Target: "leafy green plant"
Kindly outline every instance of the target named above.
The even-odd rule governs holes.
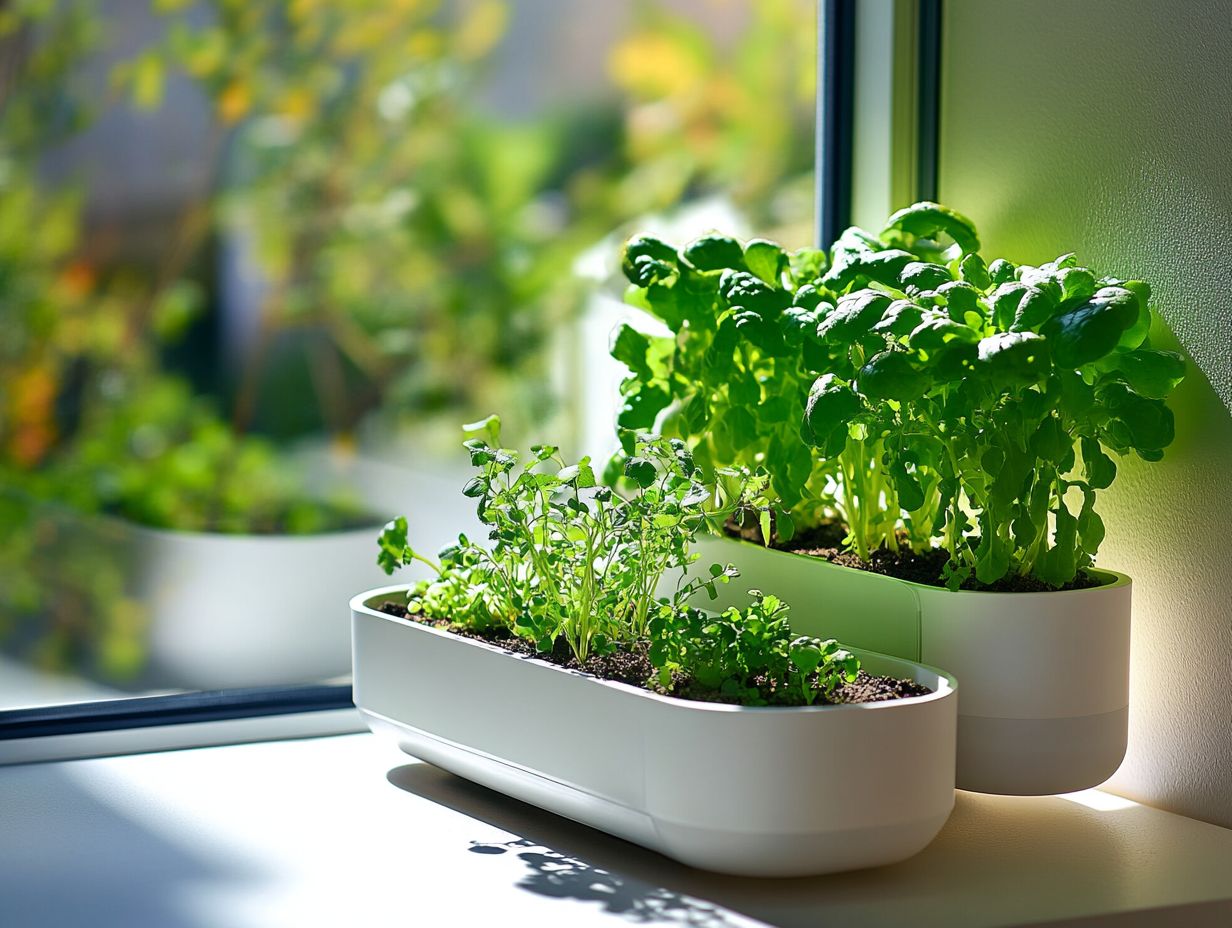
[[[709,235],[678,251],[655,238],[636,237],[627,244],[621,266],[631,282],[630,301],[652,313],[672,330],[672,337],[646,335],[625,324],[614,337],[612,354],[632,371],[622,384],[624,403],[617,422],[624,428],[653,428],[659,419],[663,433],[687,441],[704,471],[735,465],[766,469],[774,494],[798,521],[817,522],[835,501],[826,493],[835,469],[817,460],[800,430],[808,388],[824,360],[812,350],[811,330],[816,328],[816,289],[810,285],[825,266],[825,254],[805,248],[790,255],[769,241],[755,240],[744,246],[725,236]],[[779,537],[791,537],[791,519],[779,518]]]
[[[695,608],[663,605],[651,625],[650,661],[658,670],[660,686],[671,687],[673,674],[683,672],[703,687],[748,705],[763,705],[773,701],[813,704],[820,695],[829,698],[841,683],[855,681],[860,666],[858,659],[832,639],[825,641],[809,636],[792,637],[787,617],[790,608],[776,597],[754,590],[752,604],[743,610],[732,606],[717,616]]]
[[[738,575],[733,567],[714,564],[697,577],[688,571],[698,558],[689,548],[696,532],[717,527],[738,510],[769,510],[764,476],[729,470],[713,486],[701,483],[699,470],[683,441],[641,434],[630,437],[632,453],[624,464],[623,494],[598,483],[588,458],[566,466],[554,446],[536,446],[523,464],[517,452],[499,447],[499,419],[491,417],[470,427],[467,448],[479,473],[462,490],[477,501],[480,519],[489,527],[490,546],[482,546],[463,536],[433,560],[410,546],[406,518],[392,520],[380,536],[378,563],[388,572],[416,561],[429,565],[436,575],[411,587],[406,606],[410,616],[445,621],[472,631],[505,630],[533,642],[538,652],[551,652],[562,639],[581,666],[593,655],[644,646],[664,688],[679,674],[725,698],[756,705],[772,701],[810,704],[856,674],[859,661],[832,641],[792,637],[786,619],[787,607],[774,597],[755,592],[752,606],[713,616],[686,604],[703,589],[714,598],[717,586]],[[672,596],[657,596],[661,580],[668,571],[680,571]]]
[[[632,491],[626,498],[599,484],[588,458],[567,466],[555,446],[535,445],[524,464],[516,451],[499,447],[500,421],[494,416],[466,428],[474,436],[465,443],[478,474],[463,488],[463,494],[478,501],[478,517],[490,528],[490,549],[463,538],[442,553],[439,566],[408,546],[406,520],[394,520],[380,536],[380,565],[388,572],[415,559],[430,565],[466,595],[450,601],[452,621],[486,628],[499,617],[543,651],[550,650],[558,637],[563,637],[579,661],[618,640],[631,641],[645,637],[662,575],[672,568],[682,571],[677,601],[734,575],[720,567],[709,576],[686,581],[684,572],[691,562],[688,542],[704,522],[721,520],[737,510],[758,503],[764,481],[751,476],[739,481],[734,497],[698,482],[696,467],[683,442],[638,435],[624,471]],[[421,604],[442,595],[429,584],[416,589],[411,598]]]
[[[944,205],[923,202],[893,214],[880,234],[849,228],[825,257],[807,250],[790,256],[774,243],[710,236],[679,250],[645,236],[628,242],[623,262],[634,304],[647,308],[672,329],[674,338],[649,338],[627,328],[617,334],[612,353],[630,367],[623,418],[659,426],[702,450],[697,459],[715,467],[746,460],[766,468],[775,491],[811,524],[830,509],[846,521],[848,547],[866,561],[877,549],[925,551],[936,544],[948,557],[942,575],[951,589],[1020,575],[1060,588],[1093,563],[1105,529],[1095,507],[1096,493],[1112,484],[1117,468],[1109,452],[1157,461],[1173,437],[1173,417],[1164,400],[1185,375],[1181,356],[1150,347],[1150,288],[1145,282],[1100,276],[1068,254],[1036,267],[983,259],[973,223]]]

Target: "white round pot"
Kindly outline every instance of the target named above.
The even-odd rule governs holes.
[[[148,624],[146,672],[159,684],[188,690],[320,682],[349,672],[349,623],[333,606],[344,592],[384,576],[376,565],[378,527],[326,534],[251,536],[164,531],[129,525],[135,547],[135,598],[143,606]]]
[[[1113,775],[1124,757],[1128,729],[1131,580],[1122,574],[1095,571],[1106,583],[1086,590],[1036,593],[956,592],[853,569],[724,537],[699,544],[703,565],[712,561],[737,565],[742,576],[721,589],[717,605],[747,604],[749,588],[770,591],[790,604],[792,628],[801,633],[833,636],[851,646],[872,649],[946,669],[963,685],[959,705],[957,784],[961,788],[999,794],[1040,795],[1075,791],[1100,784]]]
[[[375,606],[404,598],[406,587],[391,587],[362,594],[351,600],[355,702],[373,731],[393,738],[408,753],[488,787],[639,844],[695,867],[740,875],[800,876],[888,864],[916,854],[937,834],[953,808],[956,690],[951,676],[920,664],[871,653],[859,654],[868,671],[913,679],[934,690],[929,695],[879,703],[791,708],[747,708],[667,698],[633,686],[602,680],[382,613]]]

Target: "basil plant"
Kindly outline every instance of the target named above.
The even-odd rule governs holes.
[[[974,224],[950,208],[925,202],[897,211],[878,234],[852,227],[825,253],[710,235],[678,250],[652,237],[636,237],[626,245],[622,267],[631,284],[628,299],[665,323],[673,335],[654,338],[625,325],[613,339],[613,355],[628,366],[620,425],[660,430],[688,441],[704,466],[760,466],[799,526],[834,517],[846,524],[846,547],[866,561],[879,549],[943,550],[948,555],[941,578],[952,588],[988,586],[1010,576],[1031,577],[1050,587],[1063,587],[1092,565],[1105,531],[1095,499],[1117,476],[1116,458],[1130,454],[1157,462],[1174,437],[1173,415],[1164,401],[1185,375],[1183,358],[1150,345],[1150,287],[1143,281],[1105,277],[1067,254],[1036,267],[983,258]],[[793,520],[784,519],[778,538],[789,538]]]

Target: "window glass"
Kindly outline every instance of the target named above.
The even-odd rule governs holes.
[[[543,436],[598,456],[609,450],[616,365],[606,359],[607,334],[624,313],[615,263],[622,237],[645,226],[681,239],[714,226],[803,245],[811,241],[816,13],[813,0],[519,0],[239,1],[66,0],[5,5],[0,13],[0,709],[146,693],[348,679],[350,594],[389,582],[375,566],[376,525],[406,512],[419,547],[439,546],[473,523],[457,449],[459,423],[499,411],[509,440],[523,445]]]

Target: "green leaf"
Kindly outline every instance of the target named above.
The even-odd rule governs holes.
[[[1103,520],[1094,509],[1095,497],[1095,492],[1086,492],[1084,496],[1084,502],[1077,519],[1077,531],[1080,548],[1088,557],[1093,559],[1104,539],[1106,532]]]
[[[953,341],[976,343],[980,338],[979,333],[965,324],[954,321],[948,315],[933,311],[926,313],[917,327],[911,331],[907,342],[913,349],[931,351],[938,349]]]
[[[743,249],[735,239],[714,232],[697,239],[685,247],[680,256],[693,267],[701,271],[714,271],[731,268],[744,270],[745,266]]]
[[[992,285],[992,280],[989,274],[988,268],[983,259],[978,253],[973,252],[964,256],[959,265],[959,272],[962,280],[981,291],[987,291]]]
[[[1027,286],[1015,280],[1000,283],[989,299],[993,312],[993,321],[999,330],[1008,331],[1017,315],[1019,307],[1027,293]]]
[[[887,350],[874,355],[858,372],[855,387],[857,392],[873,401],[896,400],[902,402],[909,402],[923,394],[930,382],[927,374],[919,370],[905,351]]]
[[[597,481],[589,457],[584,457],[576,464],[563,468],[555,475],[557,480],[565,484],[573,483],[580,489],[588,489],[597,486]]]
[[[812,674],[822,662],[823,654],[816,639],[801,637],[793,641],[790,646],[789,655],[792,662],[802,674],[807,675]]]
[[[979,292],[970,284],[960,281],[950,281],[937,288],[937,295],[943,301],[951,320],[966,324],[968,316],[982,318],[984,314],[979,305]]]
[[[754,239],[747,243],[744,250],[744,261],[750,271],[768,284],[775,286],[779,284],[782,272],[788,267],[788,257],[784,250],[776,243],[763,239]]]
[[[1077,308],[1053,317],[1042,330],[1052,344],[1053,355],[1057,364],[1076,367],[1098,360],[1115,348],[1125,330],[1134,324],[1139,310],[1138,298],[1133,292],[1121,287],[1105,287],[1098,291],[1091,300]]]
[[[647,356],[650,346],[650,339],[645,335],[626,323],[621,325],[612,338],[610,349],[612,357],[624,364],[643,380],[652,380],[654,375],[647,361]]]
[[[1038,426],[1030,438],[1031,449],[1038,457],[1055,464],[1060,464],[1072,451],[1073,441],[1060,420],[1053,416],[1048,416]]]
[[[1054,316],[1058,310],[1058,303],[1046,290],[1029,286],[1018,304],[1010,327],[1010,331],[1021,331],[1036,330]]]
[[[907,471],[905,464],[901,458],[894,458],[890,466],[890,471],[900,507],[909,512],[920,509],[925,504],[925,498],[922,486],[916,476]]]
[[[949,271],[942,266],[932,263],[916,261],[904,266],[899,276],[900,285],[909,292],[915,292],[936,289],[947,283],[952,283],[953,279]]]
[[[1097,282],[1091,271],[1085,268],[1070,267],[1062,270],[1058,277],[1062,290],[1063,301],[1067,306],[1087,301],[1093,296],[1097,289]]]
[[[1147,399],[1118,384],[1114,384],[1101,394],[1114,421],[1108,425],[1120,424],[1131,448],[1141,453],[1161,451],[1171,443],[1175,433],[1174,418],[1170,409],[1160,400]]]
[[[628,280],[640,287],[647,287],[652,282],[668,275],[659,271],[664,270],[670,273],[675,267],[677,256],[674,248],[653,236],[639,235],[630,239],[624,247],[621,264],[623,272]],[[649,268],[655,269],[654,274],[647,270]]]
[[[898,288],[905,268],[915,262],[915,256],[909,252],[899,249],[884,249],[873,252],[864,253],[852,259],[838,274],[840,288],[863,278],[891,287]]]
[[[871,331],[900,337],[906,337],[919,325],[923,318],[924,309],[909,300],[895,300],[883,313],[880,320],[871,327]]]
[[[754,407],[760,404],[762,393],[761,385],[751,374],[742,373],[729,380],[727,386],[729,398],[733,405]]]
[[[385,525],[378,539],[379,550],[377,563],[386,574],[392,574],[395,569],[405,565],[409,547],[408,540],[408,523],[406,517],[397,517]]]
[[[1080,443],[1084,472],[1088,484],[1094,489],[1103,489],[1111,486],[1115,478],[1117,471],[1116,465],[1111,458],[1104,454],[1097,441],[1089,438],[1082,438]]]
[[[480,420],[462,425],[463,434],[467,436],[480,436],[492,448],[499,448],[501,423],[500,417],[494,414]]]
[[[988,267],[988,271],[992,284],[999,285],[1011,282],[1015,280],[1015,265],[1006,259],[996,259]]]
[[[844,441],[848,422],[860,412],[862,405],[860,398],[844,383],[833,374],[821,375],[811,386],[806,406],[805,421],[813,444],[829,456],[837,452],[836,443],[840,448]]]
[[[1009,386],[1023,386],[1038,382],[1046,375],[1048,367],[1047,340],[1040,335],[1032,332],[1002,332],[982,339],[977,346],[978,363],[992,375],[994,381]]]
[[[1183,357],[1179,353],[1150,349],[1138,349],[1133,351],[1111,354],[1108,359],[1112,374],[1127,384],[1135,392],[1150,399],[1165,399],[1185,377],[1186,367]]]
[[[743,308],[769,318],[776,316],[790,305],[792,295],[787,291],[774,288],[752,274],[742,271],[728,270],[723,272],[719,282],[719,293],[730,306]]]
[[[1124,288],[1134,293],[1138,299],[1138,311],[1133,322],[1126,329],[1122,334],[1117,345],[1117,349],[1123,351],[1130,351],[1142,346],[1149,334],[1151,323],[1151,313],[1148,305],[1151,291],[1149,285],[1142,281],[1130,280],[1123,283]]]
[[[637,430],[653,428],[659,412],[668,406],[671,401],[670,395],[661,387],[654,385],[638,384],[637,389],[625,395],[623,405],[617,417],[617,426],[627,429]]]
[[[624,465],[624,475],[632,480],[643,489],[647,488],[654,484],[657,478],[657,470],[653,461],[643,457],[631,457]]]
[[[817,336],[820,340],[846,344],[867,332],[879,321],[892,302],[890,296],[879,291],[865,290],[841,298],[834,311],[825,316],[818,325]]]
[[[816,281],[825,271],[829,263],[825,252],[817,249],[801,248],[792,253],[789,260],[792,275],[796,282]]]
[[[785,347],[782,335],[777,325],[755,311],[743,310],[733,314],[732,321],[739,338],[748,342],[765,354],[773,356],[782,353]]]
[[[889,216],[883,232],[900,231],[917,238],[932,238],[938,233],[944,233],[953,239],[963,253],[978,252],[980,245],[978,235],[971,220],[954,210],[936,203],[924,201],[900,210]]]

